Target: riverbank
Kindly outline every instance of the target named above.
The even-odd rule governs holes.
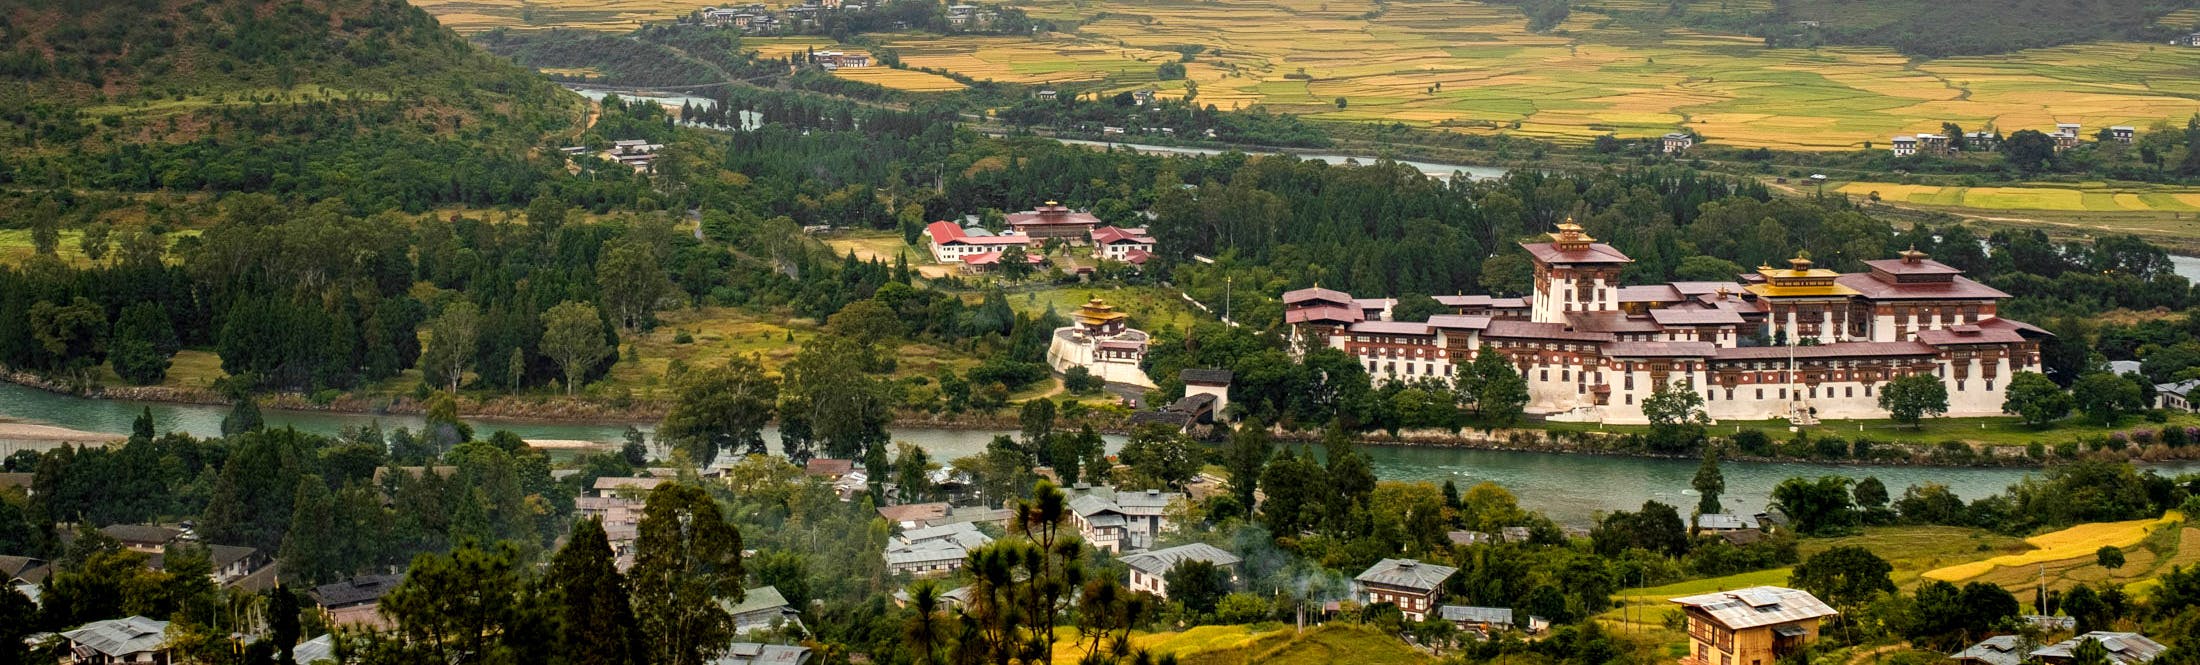
[[[1728,438],[1714,437],[1727,459],[1751,462],[1855,465],[1865,467],[1980,468],[2034,469],[2082,458],[2106,458],[2169,464],[2200,460],[2200,445],[2173,447],[2163,444],[2143,422],[2133,429],[2081,443],[2074,434],[2035,446],[1946,441],[1937,443],[1883,442],[1853,444],[1818,433],[1808,440],[1774,439],[1765,445],[1772,454],[1753,454]],[[497,396],[486,399],[462,395],[458,400],[460,416],[485,429],[509,429],[531,441],[539,440],[569,449],[618,442],[628,427],[651,432],[670,404],[641,400],[621,406],[551,395]],[[1646,459],[1694,462],[1698,452],[1670,453],[1648,449],[1637,432],[1552,428],[1412,430],[1366,433],[1355,438],[1358,444],[1375,447],[1440,449]],[[150,387],[96,387],[80,390],[26,372],[0,373],[0,381],[54,395],[119,404],[170,405],[198,410],[217,423],[230,402],[214,391]],[[321,403],[297,393],[272,393],[259,397],[263,410],[365,427],[386,416],[397,422],[416,421],[425,413],[422,403],[408,396],[381,399],[347,396]],[[1015,408],[989,413],[940,414],[905,412],[895,415],[893,429],[975,433],[1013,432],[1021,428]],[[90,428],[24,422],[18,424],[48,429],[0,429],[0,440],[55,443],[111,441],[127,430],[125,419]],[[1105,416],[1062,425],[1071,429],[1087,424],[1117,440],[1129,434],[1125,419]],[[1319,442],[1320,432],[1278,430],[1274,434],[1282,441],[1307,444]],[[0,423],[15,423],[36,413],[0,411]]]

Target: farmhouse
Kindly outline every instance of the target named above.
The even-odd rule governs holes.
[[[91,622],[73,630],[63,632],[62,637],[68,640],[72,662],[82,665],[101,665],[127,663],[170,663],[169,648],[165,634],[171,622],[154,620],[141,616],[132,616],[127,618]]]
[[[2192,393],[2196,387],[2200,387],[2200,380],[2187,380],[2173,383],[2156,384],[2157,399],[2156,408],[2194,411]]]
[[[2138,633],[2093,631],[2032,651],[2030,655],[2033,660],[2050,665],[2069,665],[2080,662],[2076,657],[2076,651],[2084,641],[2097,641],[2107,653],[2107,662],[2116,665],[2130,665],[2152,661],[2167,648],[2163,645]]]
[[[905,531],[891,540],[883,554],[889,573],[906,573],[921,577],[947,575],[960,568],[969,551],[991,543],[992,538],[979,531],[972,523],[965,522]]]
[[[1998,147],[2000,139],[1997,133],[1984,131],[1974,131],[1964,133],[1964,143],[1967,149],[1976,152],[1994,152]]]
[[[381,628],[388,628],[392,626],[378,611],[380,599],[400,584],[404,578],[400,575],[387,574],[383,575],[366,575],[313,588],[306,593],[329,624]]]
[[[1457,568],[1420,562],[1412,559],[1386,559],[1381,560],[1355,578],[1352,585],[1354,598],[1364,604],[1391,603],[1398,607],[1404,616],[1415,622],[1424,620],[1434,610],[1444,582],[1457,572]]]
[[[1927,133],[1920,133],[1915,136],[1918,151],[1926,154],[1938,156],[1946,156],[1952,152],[1949,136]]]
[[[870,66],[871,62],[868,54],[838,51],[820,51],[812,54],[812,61],[827,69],[854,68],[862,68]]]
[[[736,604],[721,602],[734,622],[734,635],[744,635],[757,631],[774,629],[780,626],[799,622],[799,613],[773,585],[746,590],[740,603]]]
[[[1150,338],[1146,332],[1127,327],[1128,315],[1094,296],[1071,316],[1071,325],[1057,328],[1052,335],[1047,356],[1049,364],[1055,371],[1065,373],[1074,367],[1082,367],[1105,382],[1153,388],[1157,386],[1140,368]]]
[[[966,258],[990,253],[997,254],[1009,247],[1028,247],[1031,238],[1018,234],[996,235],[980,227],[963,228],[949,221],[936,221],[927,226],[926,234],[930,239],[930,248],[936,263],[947,264],[962,264]]]
[[[1693,146],[1694,136],[1686,133],[1675,132],[1665,134],[1661,139],[1662,152],[1669,154],[1681,152]]]
[[[1817,639],[1821,621],[1838,613],[1808,592],[1780,587],[1761,586],[1737,590],[1671,599],[1684,608],[1690,641],[1689,656],[1682,659],[1683,665],[1734,665],[1745,663],[1768,665],[1798,651]]]
[[[1911,156],[1917,154],[1918,142],[1916,136],[1906,135],[1900,135],[1892,138],[1891,142],[1893,154],[1897,157]]]
[[[2119,143],[2128,144],[2132,143],[2135,137],[2136,129],[2131,126],[2112,126],[2109,129],[2111,139]]]
[[[1168,597],[1165,576],[1179,565],[1188,561],[1203,561],[1229,572],[1232,579],[1236,578],[1235,568],[1242,560],[1235,555],[1205,543],[1195,543],[1181,546],[1126,555],[1120,559],[1129,569],[1129,590],[1133,592],[1149,592],[1162,598]]]
[[[1529,383],[1528,412],[1556,421],[1644,423],[1640,402],[1662,387],[1683,386],[1701,393],[1708,416],[1717,419],[1885,418],[1876,393],[1891,380],[1918,374],[1936,377],[1949,390],[1949,416],[1999,415],[2010,374],[2039,370],[2043,329],[1997,316],[1997,306],[2009,295],[1963,276],[1962,271],[1910,250],[1890,259],[1863,262],[1869,272],[1843,273],[1816,267],[1807,257],[1792,258],[1783,269],[1764,266],[1731,282],[1679,282],[1661,285],[1622,286],[1618,277],[1631,259],[1568,222],[1546,242],[1526,243],[1536,275],[1525,320],[1487,315],[1436,315],[1423,322],[1391,321],[1382,303],[1319,287],[1285,293],[1284,316],[1294,342],[1340,349],[1360,362],[1374,381],[1453,380],[1457,370],[1486,349],[1503,355]]]
[[[1453,605],[1444,605],[1439,608],[1439,617],[1463,631],[1472,631],[1484,636],[1514,628],[1514,611],[1509,608],[1484,607]]]
[[[1179,493],[1148,490],[1141,492],[1117,492],[1111,487],[1091,487],[1080,484],[1068,492],[1072,522],[1085,540],[1096,548],[1113,553],[1141,551],[1150,548],[1158,534],[1169,526],[1164,512],[1170,504],[1182,497]]]
[[[1035,209],[1006,215],[1009,225],[1018,232],[1036,240],[1061,239],[1070,242],[1083,242],[1088,238],[1093,229],[1101,224],[1098,218],[1088,213],[1074,211],[1054,201],[1047,201],[1046,204]]]

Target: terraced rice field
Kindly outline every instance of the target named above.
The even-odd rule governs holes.
[[[960,90],[966,87],[961,83],[948,77],[921,71],[895,69],[881,66],[859,68],[844,68],[833,72],[838,77],[879,85],[887,88],[912,92],[942,92]]]
[[[1639,138],[1687,127],[1720,145],[1839,151],[1886,143],[1891,135],[1937,130],[1943,121],[2012,131],[2074,121],[2090,127],[2150,124],[2200,113],[2200,49],[2133,43],[2095,43],[1992,56],[1914,62],[1890,50],[1875,48],[1767,49],[1750,37],[1674,30],[1652,32],[1625,26],[1598,12],[1664,11],[1661,0],[1585,0],[1559,30],[1530,34],[1516,7],[1447,0],[1392,0],[1379,7],[1370,0],[1024,0],[1015,6],[1076,31],[1027,37],[878,35],[913,66],[945,69],[979,79],[1024,84],[1080,84],[1108,93],[1149,87],[1227,109],[1258,104],[1323,120],[1389,122],[1475,133],[1507,133],[1573,142],[1608,133]],[[422,0],[419,4],[463,32],[502,26],[624,30],[643,20],[667,20],[707,4],[696,0]],[[1187,63],[1187,81],[1158,81],[1154,69],[1194,47],[1205,49]],[[1688,0],[1703,10],[1765,3],[1769,0]],[[934,82],[866,72],[913,88]]]
[[[2200,188],[2166,187],[2142,185],[2114,186],[2105,183],[2047,184],[2016,187],[1973,187],[1864,182],[1849,182],[1836,187],[1836,192],[1855,197],[1868,197],[1876,193],[1881,201],[1924,206],[1995,211],[2136,212],[2175,213],[2200,212]]]

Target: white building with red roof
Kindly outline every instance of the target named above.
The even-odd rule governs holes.
[[[1568,222],[1546,242],[1522,243],[1536,269],[1533,292],[1525,299],[1462,295],[1437,297],[1451,312],[1420,322],[1391,320],[1394,300],[1362,298],[1318,287],[1284,293],[1284,319],[1300,348],[1325,345],[1358,359],[1373,381],[1450,380],[1484,348],[1503,354],[1528,382],[1530,412],[1553,420],[1645,423],[1640,402],[1662,386],[1680,384],[1702,394],[1706,412],[1715,419],[1885,418],[1878,391],[1895,378],[1916,374],[1935,376],[1949,389],[1949,416],[1998,416],[2012,373],[2039,370],[2043,329],[1997,316],[1997,304],[2008,296],[1914,250],[1892,259],[1864,262],[1869,272],[1845,274],[1816,267],[1804,256],[1781,268],[1763,267],[1732,282],[1698,281],[1622,286],[1618,275],[1632,260]]]
[[[1032,238],[1017,234],[1005,234],[995,235],[981,228],[966,229],[948,221],[936,221],[927,226],[926,234],[929,239],[931,251],[936,263],[968,265],[967,258],[988,254],[997,255],[1010,247],[1028,247]]]
[[[1089,233],[1094,247],[1094,257],[1098,259],[1131,262],[1133,253],[1150,255],[1156,248],[1157,244],[1144,227],[1126,228],[1111,226],[1104,226],[1094,229]]]

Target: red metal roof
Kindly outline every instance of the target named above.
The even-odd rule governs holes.
[[[1718,349],[1716,360],[1787,360],[1791,355],[1799,360],[1834,358],[1908,356],[1931,356],[1937,353],[1934,347],[1920,342],[1907,341],[1903,342],[1849,342],[1812,346],[1777,346],[1730,348]]]
[[[1568,321],[1575,331],[1598,333],[1622,333],[1657,332],[1662,329],[1657,323],[1649,319],[1633,319],[1624,311],[1607,311],[1583,312],[1578,311],[1565,313]]]
[[[1144,236],[1144,229],[1125,229],[1112,226],[1104,226],[1093,230],[1090,235],[1094,243],[1103,245],[1124,242],[1139,244],[1155,244],[1154,238]]]
[[[1682,302],[1686,297],[1674,286],[1670,284],[1659,284],[1657,285],[1623,286],[1618,289],[1617,298],[1619,302],[1643,302],[1663,303]]]
[[[1427,323],[1388,321],[1364,321],[1352,324],[1348,329],[1350,332],[1359,333],[1426,336],[1433,335],[1434,331]]]
[[[1353,301],[1352,295],[1339,291],[1315,287],[1290,291],[1283,294],[1282,298],[1285,305],[1292,305],[1312,301],[1332,303],[1339,305],[1350,305]]]
[[[951,222],[945,221],[934,221],[927,226],[927,233],[935,243],[945,244],[946,242],[965,237],[962,228]]]
[[[1893,274],[1944,274],[1949,275],[1962,274],[1962,270],[1931,259],[1919,259],[1914,262],[1904,259],[1881,259],[1862,262],[1873,269]]]
[[[1745,321],[1738,313],[1730,309],[1682,307],[1650,309],[1648,313],[1653,321],[1662,326],[1736,325],[1741,325]]]
[[[2012,297],[2006,293],[1964,277],[1955,276],[1948,282],[1896,284],[1876,279],[1871,274],[1855,273],[1842,275],[1836,278],[1836,283],[1856,291],[1863,297],[1874,300],[2003,299]]]
[[[2002,328],[1987,329],[1974,325],[1965,325],[1947,329],[1919,331],[1915,336],[1918,341],[1935,346],[1977,344],[2006,344],[2024,342],[2024,337],[2013,330]]]
[[[1622,357],[1676,357],[1707,358],[1718,354],[1718,346],[1709,342],[1616,342],[1602,346],[1602,353],[1607,356]]]
[[[1485,337],[1516,339],[1580,342],[1610,342],[1614,340],[1612,334],[1570,330],[1563,324],[1507,320],[1492,320],[1483,333]]]
[[[1325,322],[1348,323],[1361,321],[1364,317],[1360,310],[1350,307],[1331,305],[1320,305],[1286,310],[1285,317],[1286,323],[1293,324],[1309,322]]]

